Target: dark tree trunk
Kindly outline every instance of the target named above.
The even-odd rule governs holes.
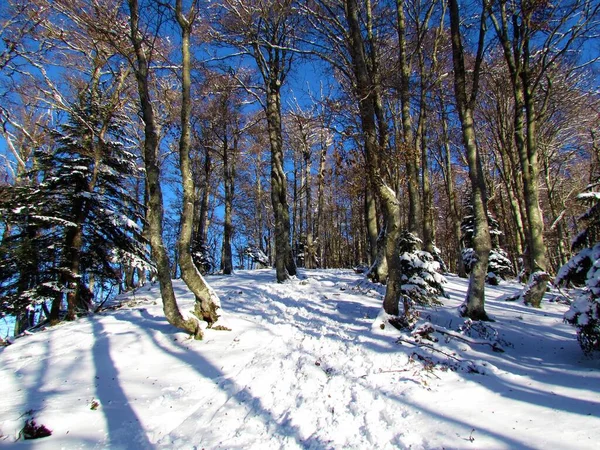
[[[275,220],[275,268],[278,282],[283,282],[296,274],[296,265],[294,260],[290,243],[290,225],[289,208],[287,200],[287,180],[283,166],[284,155],[283,151],[280,94],[279,80],[273,80],[269,83],[267,97],[267,120],[271,152],[271,197]]]
[[[352,67],[355,77],[361,124],[365,145],[366,159],[370,181],[380,197],[385,212],[386,222],[386,241],[385,250],[389,268],[388,281],[383,306],[385,312],[393,316],[399,316],[399,305],[401,282],[400,262],[397,245],[400,229],[400,208],[394,192],[385,182],[380,171],[380,149],[377,133],[375,100],[372,82],[376,78],[369,73],[362,34],[361,35],[358,7],[356,0],[346,0],[345,4],[349,33],[349,50],[352,60]],[[404,315],[410,314],[409,304],[405,304]]]
[[[233,200],[235,192],[235,156],[237,153],[237,137],[234,136],[233,148],[230,149],[227,140],[225,140],[223,157],[224,165],[223,167],[224,173],[225,203],[224,220],[224,227],[222,257],[222,264],[223,274],[228,275],[232,274],[233,270],[233,264],[232,247],[231,243],[233,235]]]
[[[87,215],[86,209],[82,202],[77,202],[74,206],[74,211],[76,215],[75,227],[70,228],[67,232],[65,238],[65,268],[68,270],[65,274],[65,280],[69,289],[67,293],[67,311],[66,320],[75,320],[77,310],[79,306],[79,300],[82,289],[82,282],[80,270],[81,268],[81,251],[83,243],[83,223]],[[86,305],[87,311],[91,305]]]

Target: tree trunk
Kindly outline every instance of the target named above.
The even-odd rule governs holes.
[[[420,205],[418,153],[412,128],[412,122],[410,108],[410,62],[408,59],[406,37],[406,22],[404,8],[404,0],[396,0],[397,26],[400,74],[400,90],[401,112],[403,136],[403,150],[405,154],[407,184],[409,205],[408,218],[408,230],[416,236],[420,236],[422,231],[421,225],[422,221],[421,219],[422,213]]]
[[[367,182],[365,185],[365,213],[367,234],[369,246],[369,265],[373,265],[377,259],[377,246],[378,232],[377,215],[375,198],[370,184]]]
[[[315,249],[313,237],[313,221],[312,188],[311,165],[311,155],[310,150],[308,147],[308,143],[306,143],[304,152],[305,174],[306,218],[306,237],[305,260],[305,268],[312,269],[316,267],[315,254]]]
[[[198,270],[203,274],[207,273],[212,269],[201,255],[205,254],[207,250],[207,236],[209,224],[209,217],[208,219],[211,186],[210,181],[210,175],[212,171],[212,159],[210,154],[210,150],[206,147],[205,152],[203,165],[204,179],[203,186],[201,190],[199,202],[196,227],[193,245],[193,253],[194,263]]]
[[[148,197],[147,217],[148,233],[156,268],[163,304],[164,313],[169,323],[192,334],[198,340],[203,336],[199,321],[192,317],[184,319],[177,304],[170,276],[170,268],[168,256],[162,238],[162,227],[163,215],[162,192],[160,181],[160,171],[158,161],[159,138],[157,124],[150,95],[149,80],[149,65],[139,25],[139,9],[138,0],[128,0],[130,12],[130,38],[135,51],[135,57],[134,70],[136,78],[142,116],[144,123],[144,159]]]
[[[181,271],[181,276],[187,286],[195,294],[195,303],[194,312],[198,318],[207,322],[210,328],[218,319],[217,311],[220,307],[220,302],[216,294],[206,283],[202,276],[193,263],[191,252],[194,212],[195,189],[189,153],[191,146],[191,129],[190,125],[191,109],[191,67],[190,38],[192,27],[192,20],[185,17],[182,11],[182,0],[176,0],[176,7],[177,20],[180,26],[182,35],[182,89],[181,112],[181,134],[179,142],[179,155],[180,167],[183,189],[183,204],[181,222],[181,228],[177,245],[179,256],[179,264]],[[192,11],[191,16],[196,13]]]
[[[357,0],[345,0],[346,16],[349,29],[349,49],[355,78],[360,117],[364,141],[369,178],[381,199],[386,219],[386,241],[385,250],[389,268],[388,282],[383,304],[383,308],[388,315],[399,316],[399,305],[401,282],[400,262],[397,244],[400,230],[400,208],[394,192],[385,182],[380,172],[380,149],[377,137],[375,102],[372,83],[377,77],[372,76],[369,72],[366,59],[363,38],[361,34]],[[409,304],[405,301],[404,308],[404,315],[406,319],[411,312]]]
[[[553,218],[557,235],[556,262],[556,271],[568,262],[568,252],[565,248],[564,244],[565,240],[565,231],[562,218],[560,217],[563,213],[559,213],[558,212],[556,204],[557,200],[554,187],[552,183],[548,158],[544,157],[544,176],[546,185],[549,208]],[[564,212],[564,204],[563,206],[563,212]]]
[[[533,95],[529,88],[529,58],[527,45],[526,49],[523,76],[525,98],[527,149],[527,166],[523,170],[524,180],[528,180],[525,186],[525,203],[527,212],[530,237],[529,242],[531,275],[527,290],[524,294],[524,303],[540,309],[542,300],[547,288],[548,268],[543,233],[544,226],[539,197],[539,171],[537,137],[537,116]]]
[[[318,174],[317,177],[317,213],[314,236],[315,236],[317,261],[316,262],[317,267],[323,267],[324,247],[323,227],[324,201],[325,168],[327,151],[327,145],[325,137],[323,136],[324,130],[321,133],[321,143]]]
[[[445,163],[446,185],[448,199],[449,203],[452,227],[454,236],[455,248],[456,255],[455,257],[458,276],[464,278],[467,276],[462,256],[461,225],[461,213],[460,202],[456,194],[454,176],[452,166],[452,160],[448,128],[448,124],[445,106],[442,100],[441,105],[441,115],[444,147],[445,155],[444,159]]]
[[[289,208],[287,200],[287,180],[283,165],[284,156],[283,151],[280,95],[280,80],[271,80],[268,87],[267,98],[267,120],[271,153],[271,197],[275,220],[275,263],[277,282],[283,282],[296,274],[296,265],[294,260],[290,243],[290,225]]]
[[[260,161],[260,157],[256,157],[256,167],[255,171],[256,183],[256,207],[255,205],[256,213],[256,225],[254,238],[255,244],[262,252],[267,252],[267,249],[263,242],[263,217],[262,213],[263,209],[263,205],[262,201],[263,193],[261,179]]]
[[[431,254],[434,254],[434,225],[433,221],[431,184],[429,176],[429,170],[426,133],[427,131],[427,119],[425,87],[421,82],[420,118],[419,120],[420,136],[419,140],[421,153],[422,189],[423,197],[422,201],[423,205],[422,209],[423,219],[422,229],[423,243],[423,249]]]
[[[469,286],[463,309],[463,315],[474,320],[489,320],[485,308],[485,281],[487,273],[488,260],[491,247],[491,239],[487,219],[485,181],[479,151],[476,143],[473,116],[473,108],[477,93],[479,70],[483,52],[485,23],[485,8],[482,12],[480,25],[479,46],[473,76],[473,84],[469,98],[467,92],[466,72],[460,27],[460,16],[457,0],[449,0],[449,5],[454,74],[455,95],[469,168],[469,177],[472,189],[472,199],[475,227],[473,238],[473,246],[476,257],[470,276]]]
[[[539,204],[539,173],[537,139],[537,118],[533,93],[531,89],[531,75],[529,47],[529,35],[533,11],[522,11],[521,23],[519,24],[515,15],[512,25],[514,29],[512,40],[509,34],[509,20],[505,5],[500,6],[501,22],[493,16],[493,23],[501,44],[510,75],[514,99],[514,134],[521,167],[525,208],[527,222],[526,233],[528,248],[528,266],[531,274],[527,289],[523,292],[524,302],[540,308],[542,298],[546,290],[547,281],[547,264],[543,232],[543,219]]]
[[[233,261],[231,241],[233,236],[233,222],[232,218],[233,208],[233,199],[235,192],[235,156],[237,152],[237,136],[234,136],[233,148],[230,149],[226,140],[223,150],[223,158],[224,164],[223,168],[224,174],[225,201],[224,222],[223,246],[222,257],[222,264],[223,274],[228,275],[232,274],[233,270]]]
[[[81,251],[83,244],[83,226],[87,213],[85,205],[81,201],[74,204],[74,213],[76,214],[75,227],[70,228],[67,232],[65,238],[65,267],[67,270],[65,277],[69,289],[67,293],[67,311],[66,320],[75,320],[77,315],[76,311],[79,306],[79,300],[82,289],[81,285],[82,281],[81,276]],[[82,305],[88,310],[91,305]]]

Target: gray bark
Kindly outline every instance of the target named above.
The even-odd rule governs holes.
[[[377,137],[376,112],[374,93],[372,81],[378,79],[369,72],[363,37],[361,33],[357,0],[345,0],[345,10],[349,34],[349,50],[352,61],[352,69],[355,77],[361,124],[363,134],[369,178],[381,199],[386,219],[386,243],[385,248],[389,269],[389,275],[383,305],[385,312],[393,316],[399,316],[399,306],[401,279],[400,262],[397,245],[400,229],[400,208],[394,192],[385,182],[380,171],[380,142]],[[409,304],[404,303],[404,317],[411,313]]]
[[[481,160],[475,137],[473,113],[478,87],[478,79],[484,44],[485,22],[485,7],[481,14],[477,58],[473,74],[473,83],[469,97],[467,93],[467,84],[464,53],[460,28],[460,15],[457,0],[449,0],[449,7],[453,58],[455,95],[469,168],[469,175],[472,191],[472,199],[475,227],[473,238],[473,243],[476,259],[471,272],[468,290],[464,305],[463,315],[475,320],[489,320],[485,308],[485,281],[487,273],[488,260],[491,247],[491,239],[487,220],[485,179],[482,168]]]
[[[182,10],[182,0],[176,0],[176,18],[181,30],[182,47],[182,89],[181,112],[181,134],[179,142],[179,159],[183,190],[183,203],[181,223],[181,228],[177,245],[182,279],[195,296],[195,303],[194,312],[198,318],[207,322],[210,328],[218,319],[217,311],[220,307],[219,300],[214,292],[208,286],[193,262],[191,252],[194,212],[195,189],[189,153],[191,146],[191,128],[190,124],[191,110],[191,63],[190,40],[193,18],[186,18]],[[190,17],[196,15],[192,8]]]
[[[145,138],[143,151],[148,197],[148,205],[146,218],[153,259],[155,263],[163,304],[163,310],[168,321],[172,325],[188,332],[198,339],[202,339],[202,332],[199,321],[195,318],[184,319],[177,304],[172,284],[169,261],[162,237],[163,206],[158,159],[159,140],[158,127],[150,95],[149,63],[140,29],[138,0],[128,0],[130,15],[130,37],[135,53],[134,67],[142,116],[144,123],[144,134]]]

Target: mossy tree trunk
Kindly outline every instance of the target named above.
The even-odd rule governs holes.
[[[194,213],[195,189],[189,153],[191,146],[191,128],[190,124],[191,110],[191,63],[190,40],[194,18],[196,14],[193,4],[186,18],[182,8],[182,0],[176,0],[176,18],[181,30],[182,68],[181,129],[181,134],[179,142],[179,159],[183,190],[183,202],[180,232],[177,245],[182,278],[190,290],[194,293],[196,301],[194,310],[199,319],[206,321],[210,328],[218,319],[217,311],[220,307],[219,300],[213,290],[209,288],[193,261],[191,251]]]
[[[475,320],[489,320],[485,308],[485,282],[491,243],[486,207],[486,189],[480,154],[476,142],[473,115],[478,86],[481,64],[483,57],[486,13],[485,5],[481,13],[477,57],[473,71],[470,95],[468,92],[464,53],[460,28],[460,14],[457,0],[449,0],[449,9],[453,58],[455,96],[469,169],[469,178],[471,183],[474,224],[473,246],[476,258],[471,271],[468,290],[463,309],[463,315]]]
[[[196,339],[201,339],[203,335],[199,321],[193,317],[185,319],[182,315],[178,307],[171,280],[169,259],[162,239],[163,205],[159,163],[158,159],[159,141],[158,126],[151,98],[150,91],[149,59],[140,27],[139,8],[138,0],[127,0],[130,12],[130,39],[135,51],[133,67],[136,78],[142,118],[144,122],[144,140],[143,155],[146,174],[147,204],[147,211],[146,215],[148,235],[150,242],[163,303],[163,310],[168,321],[171,325],[191,333]]]

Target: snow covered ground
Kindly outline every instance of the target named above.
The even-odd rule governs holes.
[[[273,270],[242,271],[231,277],[208,277],[226,309],[225,322],[233,331],[207,331],[205,341],[193,341],[167,324],[162,313],[157,286],[145,287],[123,299],[125,306],[22,338],[0,352],[0,445],[44,449],[106,448],[115,449],[384,449],[388,448],[445,449],[592,449],[600,446],[600,360],[583,357],[572,328],[561,321],[566,305],[545,301],[542,311],[500,300],[519,286],[506,284],[487,290],[488,311],[497,321],[478,333],[475,327],[456,333],[463,322],[455,312],[466,292],[466,281],[450,276],[443,307],[422,310],[421,318],[439,331],[430,335],[439,342],[420,340],[387,327],[381,329],[380,313],[383,291],[352,272],[340,270],[303,271],[300,278],[284,285],[275,283]],[[14,442],[25,422],[31,418],[53,431],[49,438]],[[191,298],[181,282],[175,283],[182,310],[190,310]]]

